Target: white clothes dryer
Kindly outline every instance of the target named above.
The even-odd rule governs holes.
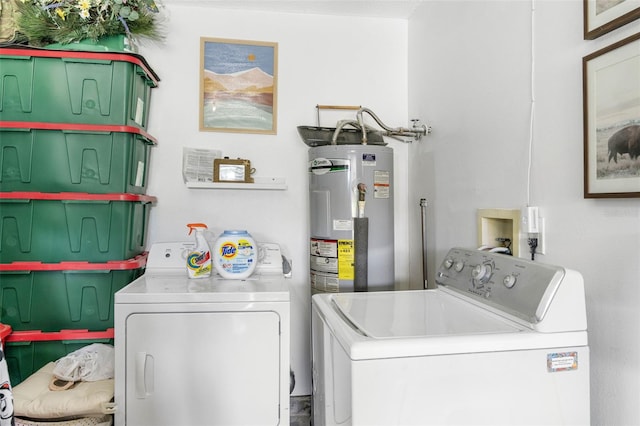
[[[589,385],[589,353],[583,280],[579,272],[500,254],[467,249],[451,249],[437,272],[437,290],[361,293],[319,294],[312,298],[313,390],[313,410],[314,426],[335,425],[369,426],[400,425],[588,425],[590,420]]]
[[[115,424],[119,426],[284,425],[289,423],[290,296],[287,282],[283,274],[283,259],[276,244],[260,244],[260,264],[252,276],[244,280],[227,280],[215,275],[209,278],[189,279],[185,268],[184,251],[191,243],[162,243],[151,246],[146,273],[115,294]]]

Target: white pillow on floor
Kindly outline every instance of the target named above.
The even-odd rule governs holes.
[[[91,382],[77,382],[71,388],[61,391],[50,391],[49,386],[53,373],[55,362],[50,362],[19,384],[13,388],[14,412],[15,417],[26,417],[34,419],[60,419],[81,416],[95,416],[110,413],[109,404],[112,400],[114,395],[114,379],[103,380]]]

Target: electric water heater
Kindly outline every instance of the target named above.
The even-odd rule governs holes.
[[[366,247],[366,291],[394,290],[394,217],[393,184],[393,151],[390,147],[379,145],[327,145],[311,147],[309,152],[310,226],[310,277],[312,293],[325,292],[354,292],[354,280],[358,271],[355,262],[358,247]],[[367,228],[362,232],[358,227],[363,222]]]

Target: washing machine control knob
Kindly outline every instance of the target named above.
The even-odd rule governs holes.
[[[488,263],[483,263],[475,266],[472,271],[472,275],[473,279],[480,283],[486,283],[490,278],[492,274],[493,270],[492,265]]]
[[[505,276],[503,280],[503,284],[506,285],[504,286],[510,289],[511,288],[515,285],[517,280],[515,276],[511,274],[506,276]]]
[[[454,264],[454,260],[450,258],[446,258],[444,262],[444,266],[446,269],[450,269],[453,265]]]
[[[464,268],[465,265],[463,261],[461,260],[456,262],[454,268],[456,272],[461,272]]]

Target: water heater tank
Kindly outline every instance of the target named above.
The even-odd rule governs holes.
[[[367,277],[368,291],[394,290],[394,213],[393,190],[393,151],[390,147],[377,145],[326,145],[309,148],[310,231],[310,276],[312,292],[354,292],[354,257],[354,218],[358,217],[359,184],[364,184],[366,190],[363,216],[368,218]]]

